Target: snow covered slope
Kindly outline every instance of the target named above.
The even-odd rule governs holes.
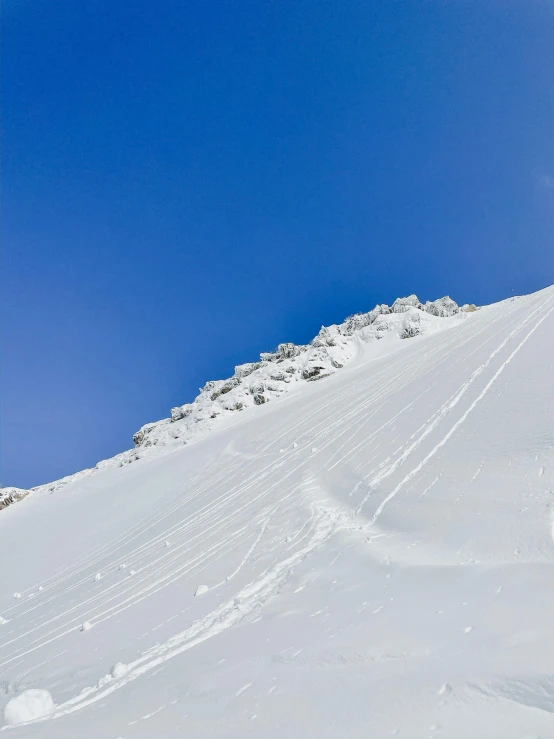
[[[30,493],[34,495],[53,493],[68,484],[80,480],[108,466],[120,466],[166,454],[205,435],[222,424],[235,421],[240,412],[253,406],[259,406],[281,396],[297,385],[326,378],[345,366],[358,352],[360,343],[374,342],[385,338],[396,341],[447,328],[448,323],[441,319],[454,317],[458,320],[477,308],[473,305],[458,306],[449,296],[422,304],[415,294],[405,298],[398,298],[390,308],[387,304],[377,305],[371,311],[350,316],[341,324],[323,328],[308,345],[280,344],[275,351],[261,353],[259,361],[236,366],[234,376],[223,380],[207,382],[193,402],[171,409],[171,417],[145,425],[132,436],[136,449],[126,451],[99,463],[93,468],[80,471],[53,482],[37,486],[28,491],[17,488],[0,488],[0,509],[20,500]]]
[[[493,737],[554,736],[554,544],[553,540],[554,466],[554,287],[450,318],[437,318],[442,329],[404,340],[359,341],[347,365],[321,382],[298,382],[270,402],[248,409],[170,454],[143,459],[141,464],[110,465],[66,484],[51,496],[32,495],[0,512],[0,727],[13,737],[119,737],[190,736],[231,737]]]

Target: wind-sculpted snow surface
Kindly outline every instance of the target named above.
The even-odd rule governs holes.
[[[398,301],[386,339],[364,341],[359,333],[378,327],[353,316],[355,348],[347,365],[320,383],[297,380],[291,391],[214,426],[209,434],[164,456],[145,457],[140,465],[109,466],[69,483],[53,496],[31,496],[0,514],[0,694],[0,728],[8,736],[32,738],[202,736],[230,739],[237,737],[371,737],[435,738],[553,736],[554,692],[554,544],[553,540],[554,450],[554,287],[535,294],[445,318]],[[268,372],[292,359],[266,360]],[[294,357],[308,358],[314,345]],[[416,339],[400,340],[403,331]]]
[[[351,316],[341,324],[322,328],[318,334],[308,345],[280,344],[275,351],[262,353],[259,361],[236,366],[234,375],[228,379],[207,382],[193,402],[171,409],[171,418],[144,425],[132,438],[136,448],[99,462],[96,466],[26,491],[13,488],[0,488],[0,509],[23,498],[29,491],[35,494],[55,492],[66,485],[85,478],[96,471],[109,466],[118,466],[165,454],[207,433],[225,419],[253,406],[259,406],[278,398],[299,384],[324,379],[343,367],[358,353],[360,343],[366,343],[384,338],[405,339],[427,332],[446,328],[444,324],[433,319],[464,315],[471,306],[460,307],[448,296],[422,305],[415,295],[395,300],[391,308],[385,304],[376,306],[372,311]],[[8,491],[18,491],[15,495]]]

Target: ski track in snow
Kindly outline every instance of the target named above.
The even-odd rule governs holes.
[[[39,653],[49,644],[67,639],[89,621],[94,629],[183,579],[191,591],[201,581],[200,574],[229,561],[229,572],[221,579],[208,585],[211,610],[162,643],[150,647],[130,663],[124,676],[94,685],[58,704],[55,713],[38,721],[61,718],[100,701],[193,647],[222,633],[261,610],[271,596],[277,595],[305,559],[336,535],[357,531],[378,534],[375,524],[398,496],[465,424],[529,340],[554,311],[554,300],[550,292],[526,299],[531,307],[522,312],[522,301],[508,301],[449,330],[396,352],[387,359],[346,367],[340,377],[328,378],[329,393],[318,392],[315,403],[281,416],[255,437],[253,453],[225,448],[212,473],[203,467],[165,500],[163,508],[149,512],[115,539],[90,550],[50,578],[21,591],[23,598],[1,612],[8,621],[0,627],[0,658],[2,672],[21,664],[30,665],[24,675],[65,655],[68,649],[56,649],[55,655],[42,660]],[[436,386],[431,380],[390,416],[385,412],[393,398],[426,377],[439,376],[466,345],[462,360],[468,368],[467,376],[414,431],[410,421],[415,408],[430,401]],[[349,469],[357,482],[338,500],[327,489],[326,474]],[[366,516],[365,507],[383,494],[382,485],[409,464],[413,466]],[[213,593],[246,576],[252,577],[230,596],[213,605]],[[382,436],[399,428],[398,446],[380,447]],[[427,495],[441,477],[442,471],[416,496],[418,500]],[[536,476],[544,477],[545,465],[541,465]],[[24,659],[36,653],[37,664]],[[488,352],[483,362],[479,359],[484,348]],[[484,469],[482,461],[472,480]],[[238,690],[237,696],[248,689],[251,683]],[[174,620],[173,615],[156,629]]]
[[[423,432],[413,444],[392,464],[371,481],[370,486],[375,486],[391,474],[403,463],[442,420],[459,402],[474,382],[483,372],[502,349],[518,334],[521,329],[526,327],[540,311],[539,308],[533,312],[529,318],[516,327],[502,343],[497,347],[486,361],[473,374],[452,399],[447,402],[427,424]],[[509,356],[501,365],[478,396],[460,418],[417,466],[407,475],[403,479],[378,507],[370,521],[371,525],[376,522],[388,504],[409,480],[413,478],[450,438],[465,421],[469,415],[486,394],[496,380],[534,332],[553,311],[553,306],[537,321]],[[370,494],[368,494],[357,509],[359,513]]]

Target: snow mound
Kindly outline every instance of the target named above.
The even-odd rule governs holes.
[[[49,691],[40,689],[28,689],[10,700],[5,707],[4,712],[5,719],[8,725],[14,725],[34,720],[45,716],[51,713],[55,710],[55,705]]]
[[[128,673],[129,669],[128,665],[121,662],[117,662],[111,669],[110,673],[113,678],[117,679],[122,677]]]
[[[203,584],[198,586],[195,592],[195,596],[199,596],[204,594],[209,591],[209,587]]]
[[[109,684],[113,681],[124,676],[129,672],[129,667],[125,663],[117,662],[111,669],[109,673],[105,675],[99,680],[97,684],[97,688],[102,688]]]

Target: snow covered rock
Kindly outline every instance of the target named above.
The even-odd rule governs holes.
[[[90,622],[86,621],[82,624],[81,629],[81,631],[84,632],[89,630],[92,628],[92,624]]]
[[[329,374],[324,372],[325,368],[317,364],[313,364],[315,365],[305,367],[302,371],[302,378],[307,381],[312,381],[323,378]]]
[[[418,309],[423,308],[419,300],[415,294],[413,294],[404,298],[397,298],[394,302],[392,308],[392,313],[403,313],[409,310],[413,307]]]
[[[448,317],[454,315],[460,311],[459,305],[448,296],[442,298],[432,302],[428,301],[424,306],[424,310],[429,313],[438,317]]]
[[[208,592],[209,588],[204,584],[197,586],[195,593],[195,596],[200,596]]]
[[[311,342],[314,347],[332,346],[336,345],[335,339],[329,328],[322,326],[319,332],[315,338]]]
[[[262,362],[250,362],[235,367],[234,377],[242,379],[248,376],[253,372],[258,369],[262,366]]]
[[[159,429],[160,425],[165,426],[169,425],[171,423],[170,419],[163,419],[162,421],[146,424],[137,431],[133,436],[133,441],[136,446],[143,446],[147,447],[156,443],[155,434]],[[154,433],[154,437],[152,437],[153,431]],[[177,409],[171,409],[174,411]]]
[[[414,337],[422,333],[421,320],[419,311],[409,311],[403,323],[402,329],[400,333],[400,338],[405,339]]]
[[[55,708],[54,702],[49,691],[40,689],[29,689],[24,691],[10,700],[5,707],[4,712],[5,721],[9,725],[15,725],[41,718],[54,712]]]
[[[174,422],[185,418],[192,413],[193,409],[192,404],[185,404],[182,406],[171,408],[171,420]]]
[[[29,491],[20,488],[14,487],[6,487],[4,488],[0,488],[0,510],[7,507],[13,503],[17,502],[22,499],[27,495]]]

